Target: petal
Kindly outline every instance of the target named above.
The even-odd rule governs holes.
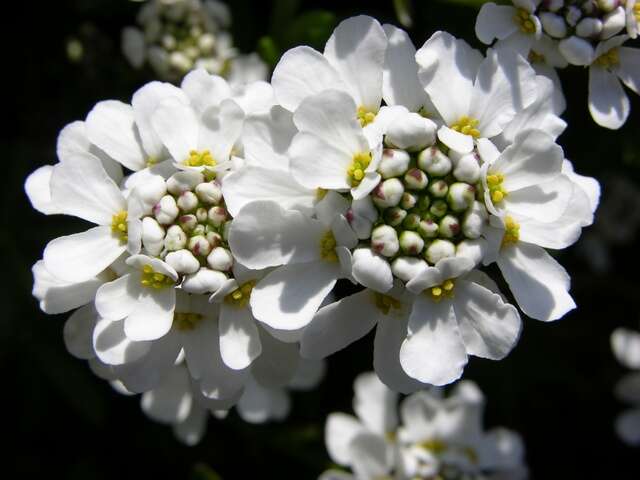
[[[621,47],[618,51],[619,59],[620,63],[617,72],[618,76],[626,86],[637,94],[640,94],[640,52],[637,48]]]
[[[363,425],[353,416],[340,413],[332,413],[328,416],[325,428],[325,443],[328,452],[332,460],[340,465],[346,466],[351,465],[353,458],[349,446],[357,434],[364,431]]]
[[[242,140],[244,148],[245,158],[255,165],[271,169],[288,170],[289,161],[287,151],[297,130],[294,124],[292,114],[280,106],[275,106],[267,113],[252,116],[245,121]]]
[[[640,409],[634,409],[623,413],[617,418],[615,423],[616,431],[623,441],[631,445],[640,445]]]
[[[62,213],[75,216],[100,225],[111,224],[113,215],[126,209],[126,202],[118,187],[109,176],[96,158],[87,153],[69,156],[64,163],[60,163],[55,167],[50,180],[51,194],[51,199],[56,208]]]
[[[151,346],[151,342],[137,342],[130,339],[125,335],[124,322],[118,321],[114,322],[110,320],[100,319],[96,324],[93,333],[93,347],[98,358],[103,362],[109,365],[121,365],[127,363],[132,363],[144,356],[149,350]]]
[[[318,137],[306,132],[300,132],[294,138],[289,152],[291,160],[291,174],[297,182],[310,189],[321,188],[331,190],[346,190],[351,188],[347,171],[353,160],[353,156],[336,148]]]
[[[616,397],[621,401],[632,404],[636,404],[640,402],[640,372],[634,372],[624,376],[615,386],[614,392]],[[626,367],[628,365],[623,363]]]
[[[259,356],[261,352],[261,345],[257,327],[251,312],[248,308],[240,308],[223,304],[220,311],[219,325],[220,335],[220,351],[222,358],[226,365],[235,370],[241,370],[249,366],[253,360]]]
[[[144,292],[140,295],[137,307],[125,320],[124,330],[128,338],[134,341],[154,340],[163,336],[170,330],[173,320],[175,305],[175,290],[173,286],[148,292]]]
[[[289,50],[283,54],[275,68],[271,80],[278,101],[286,110],[294,111],[306,97],[328,89],[338,89],[342,90],[346,88],[338,73],[323,55],[307,46],[300,46]]]
[[[346,19],[337,26],[325,46],[324,55],[332,66],[337,70],[356,102],[370,111],[377,112],[380,106],[382,91],[382,73],[387,43],[386,35],[378,22],[370,16],[361,15]]]
[[[300,344],[300,353],[304,358],[317,359],[324,358],[344,348],[367,334],[375,325],[383,313],[376,307],[372,292],[364,290],[321,308],[317,313],[309,325],[304,329]]]
[[[286,392],[282,389],[270,388],[266,388],[255,381],[251,380],[246,383],[245,389],[236,406],[239,415],[244,421],[256,424],[263,423],[270,420],[283,420],[289,412],[290,408],[290,401]]]
[[[183,422],[188,416],[194,405],[193,397],[191,393],[188,375],[185,368],[179,367],[171,368],[169,374],[159,386],[152,390],[143,394],[141,400],[141,406],[144,413],[156,422],[173,424]]]
[[[589,69],[589,110],[595,122],[601,126],[611,129],[618,129],[625,123],[630,111],[630,102],[619,81],[616,75],[601,67],[592,65]]]
[[[147,159],[139,140],[133,107],[120,101],[109,100],[100,102],[92,109],[86,119],[87,136],[90,141],[114,159],[130,170],[136,171],[145,168]]]
[[[200,123],[194,109],[174,99],[169,99],[169,101],[163,102],[155,111],[152,116],[151,122],[158,136],[171,155],[176,163],[183,163],[188,157],[190,151],[198,147],[198,136],[200,128]]]
[[[572,163],[568,160],[563,161],[562,173],[583,190],[589,199],[590,208],[592,213],[594,213],[599,203],[601,194],[601,188],[599,183],[595,178],[582,175],[575,173]]]
[[[524,460],[525,450],[524,443],[520,435],[515,432],[499,427],[491,430],[484,436],[482,452],[480,462],[484,468],[494,471],[501,470],[508,472],[507,475],[514,480],[527,478]],[[520,469],[525,470],[525,474],[520,476],[512,471],[518,472]]]
[[[524,216],[536,221],[548,223],[556,220],[562,216],[569,206],[574,194],[574,185],[565,175],[560,175],[552,180],[511,191],[504,200],[504,206],[505,210],[519,216]],[[523,180],[521,176],[517,180]]]
[[[423,296],[418,296],[415,301],[409,318],[408,335],[400,350],[400,361],[404,370],[409,376],[422,382],[437,385],[443,385],[453,382],[460,377],[467,362],[467,356],[464,343],[458,328],[454,311],[449,301],[434,302]]]
[[[139,297],[142,292],[142,288],[140,284],[140,276],[133,274],[127,274],[117,279],[103,285],[97,290],[95,297],[95,305],[97,310],[101,317],[112,321],[123,319],[129,315],[136,308]]]
[[[186,419],[182,422],[174,426],[173,430],[176,437],[183,443],[188,446],[194,446],[200,442],[206,433],[207,422],[209,415],[209,411],[195,403],[194,403]]]
[[[216,161],[220,164],[227,161],[231,157],[231,152],[241,133],[244,119],[244,112],[238,104],[230,98],[222,102],[219,109],[211,109],[202,115],[197,145],[199,150],[209,150]]]
[[[308,262],[320,258],[320,239],[325,228],[321,225],[319,221],[308,218],[298,211],[286,211],[274,202],[257,201],[246,205],[232,222],[229,234],[229,244],[235,258],[248,268],[258,269],[288,263]]]
[[[67,320],[64,325],[63,334],[64,342],[68,352],[78,359],[89,359],[95,357],[95,352],[93,346],[93,331],[99,317],[93,305],[87,305],[76,310]]]
[[[473,139],[470,135],[466,135],[453,130],[446,126],[442,126],[437,133],[440,141],[450,148],[462,154],[469,153],[473,150],[474,144]]]
[[[286,343],[277,339],[263,328],[259,329],[262,348],[262,353],[253,363],[251,367],[251,372],[253,376],[260,385],[270,388],[279,388],[288,385],[292,380],[296,374],[300,364],[301,359],[298,350],[298,345],[294,343]]]
[[[294,376],[289,383],[289,389],[301,391],[309,391],[317,387],[324,377],[326,372],[326,362],[322,360],[317,360],[301,358]]]
[[[393,277],[390,265],[384,258],[367,248],[358,248],[353,252],[352,261],[352,274],[355,280],[364,286],[373,290],[384,293],[391,289],[393,285]]]
[[[32,172],[27,178],[24,185],[25,191],[33,208],[47,215],[59,213],[58,208],[51,202],[50,181],[54,168],[52,165],[45,165]]]
[[[476,19],[475,30],[476,35],[479,40],[487,45],[493,43],[494,39],[503,40],[512,34],[517,31],[518,27],[513,18],[516,13],[516,9],[510,6],[500,6],[490,2],[482,5],[479,13]]]
[[[367,432],[359,432],[353,439],[349,445],[350,454],[352,458],[352,469],[358,478],[385,478],[392,469],[393,457],[384,437]]]
[[[456,297],[454,301],[454,309],[462,337],[468,354],[499,361],[508,354],[518,341],[521,329],[521,321],[517,309],[511,305],[504,302],[501,296],[473,282],[459,281],[456,285]]]
[[[398,394],[392,391],[380,381],[374,372],[367,372],[357,376],[354,382],[354,398],[353,407],[354,411],[364,424],[370,431],[382,436],[395,431],[398,424],[398,419],[396,411]]]
[[[110,226],[98,226],[81,233],[60,237],[49,242],[45,248],[43,256],[46,268],[53,275],[64,281],[75,283],[85,281],[97,275],[111,265],[126,249],[126,245],[122,245],[119,238],[113,235]]]
[[[293,330],[300,328],[308,324],[316,313],[322,302],[333,288],[339,275],[339,268],[335,263],[321,262],[291,264],[280,267],[262,279],[254,288],[251,297],[251,305],[254,316],[259,320],[276,329]]]
[[[206,70],[199,68],[188,73],[181,82],[180,88],[188,98],[187,104],[189,103],[201,114],[210,108],[219,106],[222,101],[231,97],[232,93],[229,85],[225,79],[217,75],[209,74]]]
[[[570,279],[564,268],[543,249],[535,245],[520,242],[516,245],[504,248],[497,261],[498,265],[522,311],[530,317],[539,320],[546,321],[557,320],[576,307],[574,302],[569,293]]]
[[[611,347],[616,358],[624,367],[631,369],[640,369],[640,333],[624,328],[618,328],[611,334]]]

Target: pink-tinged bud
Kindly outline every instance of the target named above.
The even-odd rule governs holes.
[[[407,171],[411,159],[407,151],[387,148],[388,149],[384,149],[381,161],[378,167],[378,171],[384,179],[401,176]]]
[[[448,240],[436,239],[428,246],[425,253],[425,257],[428,262],[433,265],[442,259],[451,257],[455,256],[456,249],[454,244]]]
[[[191,252],[196,256],[200,256],[205,257],[210,253],[211,249],[211,245],[203,235],[199,235],[190,238],[188,242],[188,247]]]
[[[417,255],[423,250],[424,246],[424,241],[417,232],[409,231],[403,231],[399,238],[400,247],[404,253],[411,255]]]
[[[183,192],[193,190],[196,186],[204,181],[204,176],[199,172],[191,170],[186,171],[180,171],[173,174],[166,182],[167,188],[170,193],[174,195],[179,195]]]
[[[400,204],[401,208],[406,209],[404,210],[409,210],[415,207],[418,202],[418,196],[414,194],[407,192],[405,192],[402,197]]]
[[[422,219],[418,225],[417,230],[420,235],[425,238],[434,238],[438,236],[439,229],[439,225],[431,219]]]
[[[444,180],[436,180],[438,181],[431,182],[429,186],[428,190],[431,195],[436,198],[443,198],[447,195],[449,187],[447,182]]]
[[[176,225],[172,225],[167,231],[164,241],[164,246],[166,250],[172,251],[176,251],[185,248],[188,239],[187,236],[180,226]]]
[[[212,293],[218,290],[229,278],[223,273],[205,268],[201,268],[197,272],[186,276],[181,286],[184,291],[188,293],[199,294]]]
[[[394,227],[400,225],[404,221],[407,216],[407,212],[401,208],[397,207],[393,207],[384,211],[384,216],[385,222],[390,225]]]
[[[439,221],[439,233],[441,237],[448,238],[452,238],[459,234],[461,229],[460,223],[457,217],[450,215],[446,215]]]
[[[218,182],[214,181],[198,184],[195,190],[197,197],[204,203],[210,205],[215,205],[219,204],[222,199],[222,190]]]
[[[419,215],[415,213],[411,213],[407,215],[402,224],[403,227],[412,230],[417,229],[420,221],[421,219]]]
[[[165,262],[175,269],[179,274],[189,274],[197,272],[200,268],[200,262],[195,258],[191,252],[185,249],[181,249],[181,250],[170,252],[165,256]]]
[[[427,175],[421,170],[417,168],[413,168],[405,173],[404,178],[404,183],[407,189],[414,190],[422,190],[426,188],[429,182]]]
[[[214,206],[209,209],[208,214],[208,219],[211,224],[218,227],[224,223],[228,218],[227,210],[223,207],[218,206]]]
[[[190,232],[198,225],[198,221],[195,215],[191,214],[187,214],[189,215],[184,215],[180,216],[178,220],[181,227],[185,232]]]
[[[448,174],[452,168],[452,160],[448,157],[436,147],[431,147],[422,151],[418,156],[418,167],[429,175],[437,177],[442,177]]]
[[[372,195],[373,202],[380,208],[387,208],[395,206],[399,204],[404,192],[404,187],[401,181],[396,178],[390,178],[378,184],[378,186],[373,190]]]
[[[372,232],[371,243],[373,251],[387,257],[393,257],[399,250],[399,242],[396,230],[388,225],[382,225],[375,228]]]
[[[221,247],[215,247],[207,257],[207,262],[210,267],[215,270],[222,271],[229,271],[232,267],[234,262],[233,257],[231,253],[228,249]]]
[[[162,225],[167,225],[172,224],[179,214],[179,210],[176,203],[175,199],[170,195],[166,195],[153,207],[153,213],[157,221]]]
[[[455,212],[461,212],[467,210],[473,203],[475,199],[475,195],[476,191],[475,187],[467,183],[458,182],[449,186],[447,197],[447,200],[450,208]]]
[[[205,237],[210,244],[212,248],[214,248],[220,246],[223,242],[222,236],[219,233],[212,231],[208,232],[207,232]]]
[[[194,211],[197,207],[199,202],[198,203],[198,198],[193,192],[189,191],[185,191],[178,197],[177,204],[178,207],[182,212],[187,213]]]
[[[195,214],[197,219],[199,223],[204,223],[207,221],[208,217],[208,212],[206,208],[201,207],[197,209]]]

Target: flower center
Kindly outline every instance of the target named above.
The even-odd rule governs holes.
[[[507,196],[508,192],[504,189],[503,184],[505,176],[499,173],[495,173],[487,176],[487,182],[492,202],[495,203],[500,203]]]
[[[480,138],[480,131],[476,128],[479,123],[479,120],[465,115],[461,117],[458,121],[450,126],[451,129],[458,132],[463,134],[472,136],[474,138]]]
[[[519,235],[520,225],[510,216],[505,217],[505,233],[503,237],[501,247],[503,247],[516,244],[519,240]]]
[[[617,48],[614,48],[598,57],[594,62],[597,65],[604,68],[609,69],[618,65],[619,63],[619,53]]]
[[[217,165],[217,163],[211,154],[209,150],[204,150],[200,151],[194,150],[189,151],[189,156],[184,162],[185,165],[195,167],[213,167]]]
[[[147,167],[151,167],[155,165],[159,162],[158,158],[154,156],[149,156],[146,161],[146,163]]]
[[[545,58],[543,54],[533,51],[535,50],[530,50],[528,58],[530,63],[545,63]]]
[[[335,250],[337,245],[336,240],[331,230],[327,230],[322,236],[320,242],[320,255],[323,260],[330,262],[338,262],[338,257]]]
[[[367,110],[365,106],[360,106],[357,110],[357,117],[359,122],[362,127],[364,127],[371,123],[375,120],[376,115],[373,111]]]
[[[111,229],[112,233],[119,237],[121,243],[125,244],[128,240],[128,231],[127,220],[128,212],[123,210],[112,216]]]
[[[225,297],[225,302],[236,307],[241,308],[246,307],[250,299],[251,293],[256,284],[256,280],[251,280],[246,282]]]
[[[427,291],[431,298],[433,300],[437,302],[445,298],[452,298],[454,293],[455,283],[453,279],[447,279],[442,284],[431,287]]]
[[[351,164],[347,170],[347,174],[349,178],[350,184],[354,187],[358,186],[364,177],[366,168],[368,167],[371,161],[372,157],[371,152],[359,152],[354,155]]]
[[[532,34],[536,32],[536,27],[534,22],[530,13],[524,9],[520,8],[514,17],[514,20],[519,27],[520,31],[524,33]]]
[[[162,289],[168,287],[174,286],[174,280],[167,276],[154,270],[151,265],[145,265],[143,268],[140,282],[143,287],[157,289]]]
[[[204,317],[200,314],[196,313],[184,312],[175,312],[173,325],[180,331],[189,331],[195,329],[197,325],[201,322]]]
[[[375,303],[376,307],[380,310],[386,315],[388,315],[391,309],[401,309],[401,302],[391,296],[382,294],[374,291]]]

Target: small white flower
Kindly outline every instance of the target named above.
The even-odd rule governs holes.
[[[546,22],[542,14],[539,19],[535,12],[542,0],[514,0],[514,6],[498,5],[491,2],[483,4],[476,20],[475,31],[479,40],[489,46],[497,38],[499,46],[504,46],[517,52],[526,57],[532,45],[542,35],[542,26],[550,22]],[[565,21],[560,19],[563,26]]]

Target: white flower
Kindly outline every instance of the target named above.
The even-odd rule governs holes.
[[[640,333],[624,328],[618,328],[611,334],[611,344],[613,352],[619,362],[625,367],[636,371],[628,374],[619,381],[615,388],[615,393],[619,400],[632,405],[632,408],[624,412],[617,418],[615,423],[616,431],[623,441],[634,446],[640,445],[640,371]]]
[[[629,100],[621,85],[620,81],[636,93],[640,93],[640,50],[621,46],[628,38],[624,35],[620,35],[599,43],[596,48],[592,62],[589,67],[589,109],[594,120],[601,126],[612,129],[618,129],[624,124],[629,114],[630,108]]]
[[[473,148],[475,138],[490,138],[501,133],[518,112],[530,105],[536,99],[536,88],[535,73],[524,59],[515,53],[505,49],[488,50],[486,59],[464,41],[457,39],[445,32],[436,32],[416,54],[416,60],[419,66],[419,79],[445,123],[438,132],[439,139],[449,147],[462,153],[469,153]],[[455,63],[448,60],[455,57]]]
[[[640,3],[636,0],[626,0],[626,23],[627,33],[631,39],[635,39],[637,36],[640,29]]]
[[[508,48],[518,52],[524,56],[528,54],[533,43],[541,37],[542,33],[541,20],[534,13],[542,0],[513,0],[515,6],[497,5],[491,2],[483,4],[476,20],[475,31],[479,40],[490,46],[496,38],[500,46]],[[563,26],[565,21],[560,19]]]

